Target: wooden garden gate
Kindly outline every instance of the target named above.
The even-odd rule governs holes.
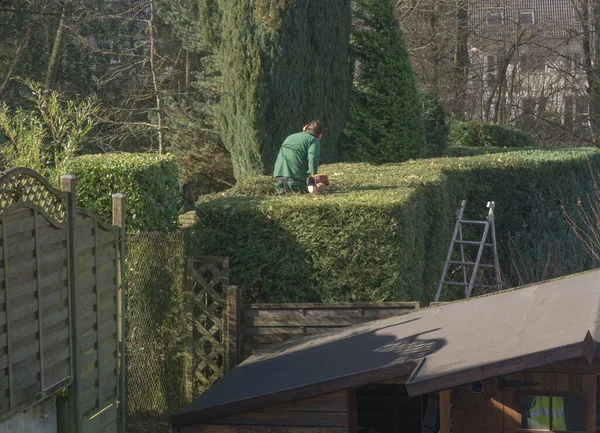
[[[83,433],[124,432],[124,290],[123,266],[124,256],[124,195],[113,195],[113,225],[106,224],[89,212],[75,206],[75,176],[61,177],[62,191],[55,189],[40,174],[28,169],[18,168],[3,172],[0,178],[0,421],[65,389],[68,401],[67,414],[59,413],[59,419],[65,419],[70,432]]]

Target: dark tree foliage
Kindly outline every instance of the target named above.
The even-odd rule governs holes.
[[[423,122],[425,130],[426,140],[426,150],[427,156],[439,156],[443,153],[447,146],[448,134],[448,127],[446,121],[445,111],[439,102],[438,96],[434,93],[424,88],[418,88],[423,112]]]
[[[223,73],[220,112],[220,124],[223,140],[231,154],[235,174],[238,179],[252,174],[272,172],[278,149],[286,136],[300,130],[303,124],[313,119],[321,119],[325,125],[321,159],[322,163],[337,159],[337,143],[348,117],[348,95],[350,84],[348,60],[351,19],[351,0],[220,0],[222,19],[221,69]]]
[[[426,143],[422,118],[422,110],[412,69],[402,33],[394,13],[393,0],[357,0],[354,7],[354,28],[352,36],[352,53],[355,59],[355,76],[350,101],[350,119],[345,130],[341,150],[343,160],[379,163],[398,162],[424,155]]]

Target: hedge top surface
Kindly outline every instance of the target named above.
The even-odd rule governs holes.
[[[351,201],[359,203],[364,202],[379,206],[383,202],[390,199],[407,198],[406,190],[442,181],[445,171],[467,171],[478,168],[485,169],[511,170],[524,167],[533,167],[554,162],[561,162],[589,157],[599,151],[593,148],[573,148],[560,150],[546,149],[537,149],[513,151],[499,150],[498,152],[466,157],[443,157],[439,158],[411,160],[401,163],[376,165],[367,163],[339,163],[320,166],[320,171],[329,175],[330,185],[325,194],[316,196],[305,194],[290,194],[284,199],[272,196],[274,192],[272,176],[255,176],[238,183],[235,187],[221,194],[203,197],[197,205],[204,206],[220,205],[224,201],[233,205],[249,205],[254,206],[259,203],[273,201],[273,206],[311,206],[320,206],[322,202]],[[242,200],[231,201],[235,197]]]

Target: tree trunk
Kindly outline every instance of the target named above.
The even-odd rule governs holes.
[[[156,53],[154,29],[154,0],[149,0],[150,10],[150,19],[147,26],[150,43],[150,50],[149,54],[150,58],[150,64],[153,87],[156,104],[155,108],[157,117],[157,125],[156,123],[158,146],[158,152],[162,155],[164,151],[163,135],[162,130],[162,111],[160,90],[157,78],[155,61]]]
[[[0,101],[7,89],[10,80],[13,75],[20,58],[28,43],[35,23],[31,22],[28,27],[25,35],[23,39],[19,45],[11,62],[6,76],[4,81],[0,87]]]
[[[61,10],[58,28],[57,28],[50,58],[46,75],[45,90],[53,90],[58,66],[58,61],[60,52],[60,48],[62,41],[66,25],[65,24],[67,11],[73,0],[64,0]]]
[[[586,75],[588,83],[589,109],[589,121],[591,137],[594,146],[600,147],[600,45],[600,35],[592,29],[600,29],[600,0],[593,0],[591,3],[591,15],[590,12],[590,3],[586,0],[581,0],[582,13],[583,39],[582,43],[583,47]]]
[[[465,119],[465,96],[467,93],[467,88],[469,69],[469,50],[468,52],[469,28],[468,1],[464,0],[458,0],[457,5],[456,20],[457,24],[456,33],[456,40],[454,54],[454,65],[455,75],[454,79],[455,95],[455,106],[453,111],[454,117],[461,119]]]

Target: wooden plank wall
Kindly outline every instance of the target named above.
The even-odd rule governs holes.
[[[77,241],[75,245],[75,257],[77,269],[78,315],[78,337],[81,356],[79,386],[81,392],[79,405],[85,432],[117,432],[118,366],[117,316],[118,228],[103,223],[86,211],[79,208],[77,212],[75,237]]]
[[[326,304],[311,303],[297,304],[252,304],[244,306],[242,318],[242,354],[244,359],[259,350],[267,348],[272,345],[300,337],[315,334],[379,319],[405,314],[419,309],[419,302],[390,302],[388,303],[348,303]]]
[[[588,426],[585,432],[592,433],[596,432],[596,378],[600,370],[599,365],[588,366],[583,360],[559,363],[535,369],[506,376],[506,380],[514,380],[538,382],[535,386],[512,388],[508,388],[503,392],[499,391],[497,378],[484,381],[485,391],[481,394],[472,394],[467,386],[461,387],[453,391],[452,395],[453,403],[453,426],[455,432],[466,433],[502,433],[515,432],[520,425],[521,419],[518,410],[519,399],[522,394],[538,391],[549,392],[567,392],[571,391],[583,393],[588,403],[587,408],[587,420]]]
[[[17,206],[2,216],[0,226],[0,416],[32,404],[68,384],[71,375],[70,356],[67,231],[65,225],[49,219],[45,214],[33,207]]]
[[[238,414],[220,419],[218,424],[194,425],[181,428],[181,433],[253,433],[259,431],[263,432],[292,433],[348,433],[348,408],[345,390],[312,398],[299,400],[292,402],[269,407],[263,410]]]

